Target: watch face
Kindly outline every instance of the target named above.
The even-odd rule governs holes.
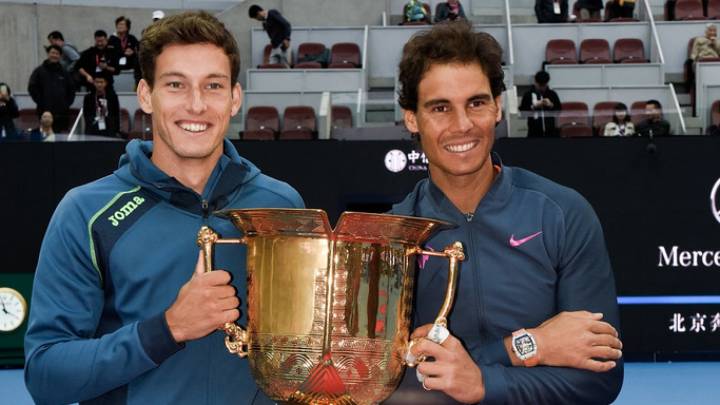
[[[24,321],[26,314],[26,303],[22,295],[15,290],[8,288],[0,288],[0,331],[12,331],[18,328]]]
[[[533,339],[527,334],[522,334],[514,339],[513,342],[514,346],[519,357],[522,359],[529,357],[535,353],[535,343]]]

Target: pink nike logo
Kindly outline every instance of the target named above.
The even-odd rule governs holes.
[[[514,237],[514,233],[511,237],[509,241],[510,246],[514,247],[518,247],[533,239],[543,233],[540,231],[521,239],[517,240]]]
[[[424,269],[425,266],[429,258],[429,255],[421,255],[418,259],[418,264],[420,269]],[[434,250],[431,246],[427,245],[426,248],[426,249],[430,251],[434,251]]]

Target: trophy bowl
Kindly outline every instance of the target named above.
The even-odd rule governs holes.
[[[198,244],[202,247],[206,271],[211,271],[213,245],[217,243],[242,243],[247,245],[247,325],[245,329],[235,324],[225,324],[226,345],[231,352],[249,359],[251,371],[259,387],[271,398],[279,402],[303,404],[373,404],[387,398],[397,387],[406,363],[416,259],[417,254],[448,257],[450,274],[444,302],[435,323],[446,328],[446,318],[452,305],[459,262],[465,258],[459,241],[440,252],[424,251],[419,246],[438,230],[452,227],[449,223],[425,218],[350,212],[344,212],[333,230],[324,211],[307,209],[233,209],[216,213],[229,219],[245,236],[240,239],[222,239],[209,228],[203,227],[198,236]]]

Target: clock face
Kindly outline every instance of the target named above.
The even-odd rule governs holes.
[[[0,331],[8,332],[17,329],[23,322],[27,313],[27,306],[25,301],[21,294],[14,289],[6,288],[0,288]]]

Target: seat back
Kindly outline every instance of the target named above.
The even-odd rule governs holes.
[[[548,64],[568,63],[573,64],[577,63],[577,52],[575,44],[572,40],[564,39],[555,39],[548,41],[546,47],[546,57],[545,59]]]
[[[616,63],[629,63],[646,62],[644,51],[644,46],[642,40],[635,38],[620,38],[614,43],[613,50],[613,58]]]
[[[152,139],[152,114],[146,114],[142,109],[137,109],[134,114],[133,119],[132,126],[132,130],[129,135],[128,139],[133,139],[135,138],[148,140]]]
[[[675,3],[674,14],[675,20],[702,20],[706,19],[703,8],[702,1],[700,0],[679,0]]]
[[[272,50],[272,45],[270,44],[268,44],[264,47],[263,52],[262,64],[268,64],[269,62],[270,55]]]
[[[128,110],[124,108],[120,108],[119,127],[119,132],[126,134],[130,132],[131,130],[130,122],[130,118]]]
[[[335,43],[331,49],[331,67],[346,67],[357,68],[361,67],[360,49],[358,45],[354,43]]]
[[[276,108],[272,106],[254,106],[249,109],[245,118],[245,130],[243,135],[243,139],[274,139],[279,131],[280,129],[280,121],[279,114]]]
[[[642,101],[637,101],[633,102],[630,108],[630,112],[631,120],[636,126],[647,118],[645,113],[646,101]]]
[[[325,52],[326,47],[323,43],[306,42],[308,43],[303,43],[299,45],[297,52],[297,62],[302,63],[308,56],[313,55],[319,55]]]
[[[282,126],[283,130],[280,135],[280,139],[313,139],[316,131],[316,118],[314,109],[309,106],[290,106],[285,109],[283,116],[283,122]]]
[[[593,108],[592,126],[596,133],[601,134],[604,129],[605,125],[609,122],[613,120],[613,118],[615,107],[618,103],[617,101],[603,101],[595,104]]]
[[[331,115],[332,115],[332,119],[331,123],[332,129],[345,128],[352,128],[353,125],[352,120],[352,112],[350,108],[346,106],[332,106]]]
[[[720,19],[720,0],[709,0],[707,3],[707,11],[706,15],[708,19]]]
[[[586,125],[580,124],[575,125],[568,125],[561,127],[559,133],[561,137],[592,137],[593,133],[592,129]]]
[[[713,125],[720,125],[720,100],[717,100],[712,103],[711,108],[711,119],[710,124]]]
[[[40,121],[36,109],[19,109],[19,116],[16,120],[16,128],[18,132],[25,131],[29,129],[33,129],[40,126]]]
[[[587,104],[583,102],[563,102],[562,107],[557,119],[557,127],[570,126],[575,126],[580,125],[589,126],[589,110]]]
[[[608,40],[596,38],[594,39],[586,39],[581,42],[580,47],[580,63],[594,64],[603,63],[612,63],[610,55],[610,50]]]

